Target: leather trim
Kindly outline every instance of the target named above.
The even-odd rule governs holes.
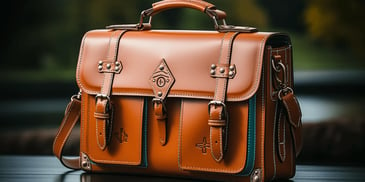
[[[256,143],[256,95],[249,100],[249,113],[248,118],[249,116],[248,124],[247,153],[247,157],[245,167],[241,173],[238,175],[246,176],[250,175],[252,172],[254,168],[255,161]]]

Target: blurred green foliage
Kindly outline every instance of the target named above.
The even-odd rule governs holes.
[[[304,12],[305,16],[305,21],[308,26],[308,30],[310,35],[317,40],[321,41],[329,45],[338,45],[342,48],[346,49],[348,46],[352,51],[353,53],[358,55],[363,59],[365,59],[365,55],[363,54],[365,49],[365,22],[364,24],[365,16],[365,0],[353,0],[349,1],[337,0],[310,0],[307,7]]]
[[[58,72],[61,78],[73,78],[75,75],[63,76],[76,66],[80,43],[83,35],[87,30],[104,28],[106,25],[115,24],[136,23],[142,10],[150,8],[152,3],[158,0],[54,0],[19,0],[9,2],[1,7],[6,24],[3,28],[2,41],[0,69],[1,73],[9,77],[17,74],[15,70],[27,70],[26,74],[28,78],[42,79],[53,73]],[[300,55],[299,68],[309,69],[318,68],[322,69],[331,64],[329,60],[325,61],[319,59],[333,59],[330,55],[333,51],[342,50],[339,56],[335,56],[339,62],[347,62],[348,52],[364,52],[364,1],[360,0],[345,1],[337,0],[313,0],[309,1],[301,0],[294,1],[290,0],[275,1],[259,0],[209,0],[219,8],[227,12],[227,24],[246,25],[258,27],[260,31],[268,31],[279,30],[293,34],[294,53]],[[213,30],[213,23],[209,17],[195,10],[185,9],[173,9],[156,15],[153,19],[153,29],[202,29]],[[364,64],[364,56],[355,56],[353,67]],[[43,72],[35,76],[31,73]],[[319,60],[326,64],[318,65]],[[302,50],[296,51],[299,47]]]

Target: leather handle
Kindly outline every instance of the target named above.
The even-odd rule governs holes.
[[[209,3],[201,0],[164,0],[152,4],[152,8],[143,11],[142,10],[139,24],[137,25],[137,29],[140,30],[146,30],[151,29],[151,25],[152,17],[153,16],[159,13],[170,9],[179,8],[188,8],[197,10],[202,12],[206,14],[213,19],[215,24],[215,28],[218,30],[221,27],[218,23],[219,20],[222,20],[224,25],[226,25],[225,21],[226,15],[224,11],[216,9],[215,5]],[[145,17],[149,17],[149,22],[147,23],[143,23],[144,18],[147,18]],[[115,26],[109,26],[109,28],[115,28]]]
[[[152,4],[152,8],[149,9],[144,11],[145,15],[148,16],[152,16],[164,11],[171,9],[178,8],[188,8],[195,9],[204,13],[205,13],[212,18],[214,17],[219,20],[224,19],[226,18],[226,14],[224,11],[218,10],[216,9],[215,5],[212,4],[201,0],[164,0]]]
[[[139,22],[135,24],[110,25],[105,28],[109,29],[113,29],[134,30],[150,30],[152,26],[151,23],[153,16],[163,11],[176,8],[188,8],[197,10],[202,12],[206,14],[213,19],[215,29],[219,32],[234,32],[251,33],[259,31],[253,27],[243,27],[239,26],[227,25],[225,20],[226,16],[225,12],[216,8],[213,4],[206,2],[202,0],[163,0],[152,4],[152,8],[142,11]],[[144,19],[149,16],[149,22],[144,24]],[[221,20],[222,24],[219,23]]]

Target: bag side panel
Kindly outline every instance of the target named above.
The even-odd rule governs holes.
[[[293,139],[290,132],[290,125],[287,119],[287,116],[284,109],[277,96],[277,91],[275,88],[275,77],[273,72],[271,60],[274,55],[280,55],[282,59],[282,63],[285,65],[287,72],[288,86],[292,88],[293,84],[292,56],[291,53],[291,44],[278,47],[267,46],[265,51],[264,66],[265,73],[264,77],[266,78],[265,85],[268,85],[265,89],[266,121],[266,129],[265,136],[266,134],[265,143],[265,166],[266,172],[265,177],[268,179],[287,179],[293,177],[295,173],[295,154],[293,142]],[[283,79],[282,75],[278,76]]]

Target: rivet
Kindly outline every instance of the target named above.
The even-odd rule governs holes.
[[[233,71],[229,71],[229,76],[233,76],[234,74],[234,72]]]
[[[220,73],[224,73],[225,71],[225,69],[224,68],[220,68],[219,72],[220,70]]]
[[[259,180],[259,176],[254,176],[252,180],[254,182],[258,182]]]
[[[154,82],[157,80],[153,79],[153,83]]]
[[[161,97],[163,93],[162,92],[158,92],[158,96]]]
[[[211,69],[216,69],[216,65],[214,64],[212,64],[211,67]]]
[[[100,65],[98,67],[99,70],[102,70],[103,67]]]
[[[164,70],[164,65],[160,65],[159,68],[160,70]]]
[[[118,62],[115,62],[116,67],[117,66],[120,66],[120,62],[116,61]]]
[[[215,70],[212,69],[210,72],[211,75],[215,75]]]
[[[113,69],[115,69],[115,71],[119,71],[119,66],[117,66]]]
[[[235,68],[232,64],[229,68],[232,72]]]
[[[110,69],[111,68],[111,64],[108,63],[106,66],[107,69]]]
[[[166,82],[169,82],[171,80],[167,79],[166,78]]]
[[[100,60],[98,63],[100,65],[104,64],[102,63],[104,62]]]

